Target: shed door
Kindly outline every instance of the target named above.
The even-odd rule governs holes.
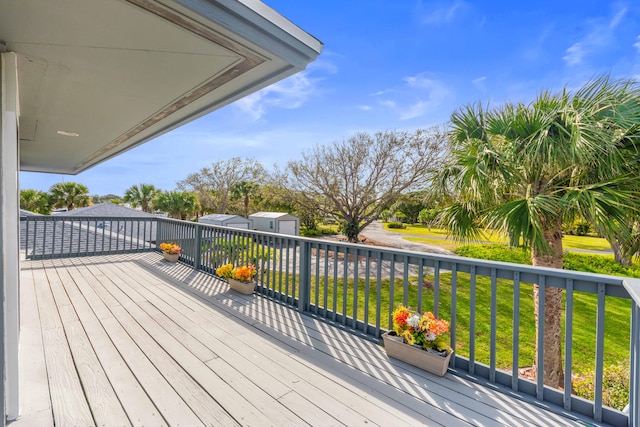
[[[296,235],[296,221],[290,220],[286,221],[280,221],[279,224],[279,233],[283,234],[292,235]]]

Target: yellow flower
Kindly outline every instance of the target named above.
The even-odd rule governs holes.
[[[164,252],[168,253],[169,254],[179,254],[182,252],[182,248],[178,245],[174,243],[161,243],[160,245],[160,249]]]
[[[415,339],[411,331],[407,330],[403,332],[403,339],[406,343],[411,345],[415,344]]]
[[[233,267],[231,263],[223,265],[215,270],[216,271],[216,275],[223,278],[228,278],[232,277],[232,273]]]

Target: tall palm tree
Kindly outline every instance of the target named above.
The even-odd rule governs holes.
[[[70,211],[78,207],[83,207],[91,205],[91,200],[88,189],[85,185],[73,182],[63,182],[52,185],[49,190],[51,203],[54,207],[59,208],[65,207]]]
[[[258,187],[256,183],[248,181],[239,181],[239,182],[232,186],[231,191],[232,200],[237,200],[241,199],[243,203],[243,217],[248,218],[249,205],[250,201],[250,197],[257,191]]]
[[[142,184],[132,186],[126,190],[123,200],[128,203],[130,203],[134,208],[140,206],[144,212],[151,212],[152,208],[152,202],[154,198],[159,192],[153,185],[140,183]]]
[[[154,199],[153,203],[156,208],[168,213],[168,214],[174,218],[185,220],[199,212],[200,206],[197,195],[195,193],[184,191],[168,191],[164,192],[159,192]]]
[[[635,138],[628,139],[636,123],[640,123],[640,91],[637,82],[612,81],[605,76],[589,82],[573,94],[566,89],[556,94],[542,93],[530,104],[507,104],[499,108],[486,109],[479,105],[467,106],[451,115],[449,162],[437,177],[440,187],[457,195],[457,202],[444,209],[441,218],[453,234],[463,238],[478,238],[479,227],[498,229],[509,235],[512,246],[523,243],[531,249],[532,265],[563,268],[562,220],[580,215],[591,220],[599,228],[609,233],[624,233],[622,225],[628,222],[630,209],[637,212],[640,200],[637,182],[638,138],[637,125]],[[544,383],[556,387],[563,383],[561,347],[562,290],[546,286],[544,304]],[[535,284],[534,291],[536,324],[537,324],[539,287]]]
[[[20,190],[20,208],[30,211],[46,215],[51,214],[51,205],[49,199],[49,194],[43,191],[31,189]]]

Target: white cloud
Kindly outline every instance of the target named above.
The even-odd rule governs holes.
[[[368,111],[372,110],[372,107],[369,105],[361,105],[357,107],[359,109],[363,111]]]
[[[633,45],[636,49],[639,55],[640,53],[640,35],[637,36],[637,41]]]
[[[618,26],[618,25],[622,20],[626,14],[627,12],[627,8],[625,7],[621,7],[611,20],[609,24],[609,28],[613,29]]]
[[[482,91],[486,91],[485,80],[486,82],[487,78],[486,76],[483,76],[472,80],[472,84],[476,87]]]
[[[379,105],[384,108],[397,115],[400,120],[409,120],[414,118],[421,117],[433,110],[438,106],[448,97],[450,93],[444,83],[430,77],[426,73],[423,73],[412,76],[403,77],[404,84],[389,90],[381,91],[385,94],[393,94],[394,98],[387,97],[379,101]]]
[[[614,33],[616,28],[624,18],[627,12],[627,8],[617,4],[617,9],[610,19],[601,18],[591,19],[585,22],[585,25],[588,29],[579,41],[567,48],[563,59],[568,66],[573,66],[581,64],[585,58],[591,54],[606,48],[615,42]]]
[[[466,3],[463,1],[456,1],[453,3],[436,9],[426,13],[426,16],[422,19],[422,23],[428,25],[441,25],[451,23],[455,18],[457,14]]]
[[[329,61],[323,60],[319,60],[309,65],[307,69],[263,89],[253,94],[236,101],[233,105],[249,116],[254,121],[261,119],[267,113],[268,109],[273,108],[296,109],[300,107],[318,92],[318,84],[323,78],[314,76],[325,74],[336,74],[338,71],[337,67]]]

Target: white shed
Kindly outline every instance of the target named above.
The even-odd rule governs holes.
[[[199,218],[198,221],[200,223],[244,229],[253,229],[253,221],[238,215],[222,214],[209,214]]]
[[[253,226],[255,230],[292,235],[298,235],[300,223],[298,217],[290,214],[278,212],[259,212],[248,216],[253,220]]]

